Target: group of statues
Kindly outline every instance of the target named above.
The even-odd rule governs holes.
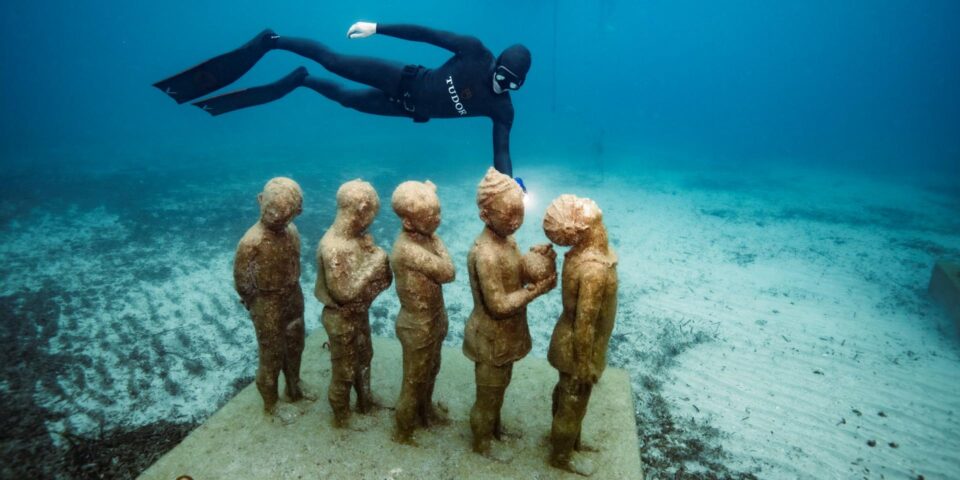
[[[338,188],[336,218],[318,244],[315,296],[324,305],[321,320],[327,333],[332,367],[328,396],[335,428],[349,425],[351,388],[357,392],[357,411],[367,413],[377,406],[371,391],[370,364],[373,356],[368,311],[375,298],[395,280],[401,307],[396,320],[396,333],[403,349],[403,379],[395,413],[395,441],[412,445],[415,427],[449,423],[448,413],[431,399],[441,363],[441,347],[449,326],[441,285],[455,280],[455,265],[436,231],[440,223],[440,202],[432,182],[404,181],[393,193],[391,203],[403,226],[390,255],[377,246],[367,231],[380,207],[378,195],[369,183],[354,179]],[[502,461],[507,455],[492,445],[506,434],[499,417],[514,363],[525,356],[533,347],[526,317],[526,305],[557,286],[556,255],[549,243],[535,246],[522,256],[512,235],[524,221],[523,192],[515,180],[490,168],[478,186],[477,203],[485,227],[470,249],[467,261],[474,306],[466,325],[462,352],[475,363],[476,400],[469,414],[475,452]],[[572,247],[565,256],[562,275],[562,312],[552,336],[548,358],[560,375],[552,393],[551,465],[588,476],[594,469],[589,462],[574,456],[574,452],[589,449],[579,438],[591,391],[605,369],[607,344],[613,328],[617,302],[617,257],[609,246],[600,208],[590,199],[564,194],[551,203],[543,221],[544,234],[555,244]],[[239,242],[234,265],[235,288],[253,320],[260,351],[256,382],[268,415],[289,415],[278,402],[278,376],[284,372],[286,397],[291,401],[317,398],[302,384],[299,373],[304,341],[304,301],[299,282],[300,236],[292,220],[302,212],[302,190],[291,178],[273,178],[258,196],[261,217]]]

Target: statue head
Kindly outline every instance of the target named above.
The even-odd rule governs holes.
[[[409,181],[401,183],[394,191],[391,201],[393,210],[401,220],[404,230],[430,236],[435,232],[440,223],[440,206],[439,199],[436,193],[436,186],[429,180],[425,182]]]
[[[543,225],[545,234],[553,243],[563,246],[571,246],[580,243],[585,236],[585,232],[602,220],[602,212],[595,202],[588,198],[583,198],[568,194],[564,194],[554,200],[546,210]]]
[[[523,224],[524,214],[523,193],[521,187],[510,177],[499,172],[492,167],[490,167],[478,187],[476,200],[480,211],[480,218],[489,228],[499,235],[505,237],[514,233]]]
[[[345,225],[351,234],[359,235],[365,231],[372,223],[379,210],[380,203],[378,195],[371,184],[360,179],[355,179],[345,183],[338,189],[336,197],[337,201],[337,221]]]
[[[260,206],[260,222],[269,229],[276,231],[281,231],[286,228],[293,218],[302,213],[302,206],[303,194],[299,185],[291,179],[284,177],[277,177],[268,181],[257,198]]]

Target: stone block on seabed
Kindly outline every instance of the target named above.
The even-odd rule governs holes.
[[[196,479],[306,479],[317,478],[422,479],[583,478],[548,466],[551,395],[558,374],[544,359],[526,358],[515,364],[512,382],[508,390],[502,412],[504,426],[523,435],[506,439],[503,446],[514,455],[508,463],[500,463],[472,453],[469,414],[475,395],[473,364],[456,348],[445,348],[434,397],[448,406],[452,424],[414,432],[419,447],[401,445],[390,440],[394,425],[393,405],[398,397],[402,370],[402,353],[397,339],[374,339],[373,392],[387,406],[368,416],[353,413],[350,429],[336,430],[331,425],[332,414],[326,396],[330,375],[329,351],[322,348],[327,336],[321,330],[308,337],[303,359],[302,377],[319,397],[317,401],[293,404],[303,413],[289,426],[263,416],[261,399],[254,385],[248,386],[184,440],[141,475],[141,479],[173,480],[184,474]],[[626,371],[609,367],[595,388],[583,426],[583,441],[600,449],[600,453],[586,453],[598,468],[592,479],[642,479],[631,384]]]

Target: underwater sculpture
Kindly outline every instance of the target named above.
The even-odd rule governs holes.
[[[328,398],[334,414],[334,427],[341,428],[348,425],[350,413],[350,392],[352,387],[357,393],[357,408],[360,413],[369,413],[376,405],[371,391],[370,364],[373,356],[368,311],[372,301],[392,283],[392,274],[386,252],[375,244],[371,235],[366,232],[379,210],[379,196],[370,184],[360,180],[353,180],[343,184],[336,193],[337,213],[332,225],[320,240],[317,251],[317,279],[314,296],[324,305],[321,320],[328,335],[332,368]]]
[[[548,238],[559,246],[573,246],[565,255],[562,274],[562,297],[563,309],[552,336],[547,359],[559,371],[559,380],[553,391],[550,464],[556,467],[584,475],[591,475],[595,469],[589,459],[573,457],[573,451],[592,450],[581,443],[581,428],[592,390],[605,369],[607,347],[614,325],[617,306],[617,256],[609,246],[607,232],[602,220],[602,212],[592,200],[571,195],[562,195],[553,201],[546,211],[543,227]]]
[[[556,286],[555,254],[549,244],[534,247],[528,255],[546,257],[550,262],[529,260],[529,264],[545,266],[541,271],[524,273],[523,265],[528,262],[523,260],[512,234],[521,226],[524,216],[523,193],[520,187],[509,177],[490,168],[478,187],[477,202],[485,227],[474,243],[468,255],[468,269],[474,302],[474,307],[467,322],[463,347],[464,354],[475,363],[476,399],[470,414],[474,451],[498,460],[505,460],[505,452],[493,452],[491,444],[493,438],[502,439],[504,431],[499,418],[505,392],[511,380],[513,362],[523,358],[531,349],[531,338],[527,324],[526,305]],[[539,281],[525,284],[524,280],[537,276]]]
[[[396,431],[394,439],[400,443],[413,444],[412,434],[417,422],[425,426],[449,423],[445,410],[433,404],[432,397],[436,379],[441,363],[441,348],[448,329],[448,320],[441,286],[455,279],[455,268],[444,244],[435,232],[440,223],[440,205],[434,183],[407,181],[397,186],[392,197],[392,207],[402,223],[402,230],[395,242],[390,259],[391,266],[396,278],[396,288],[401,306],[396,322],[396,333],[403,350],[403,378],[396,410]]]
[[[296,416],[296,410],[278,408],[278,377],[282,370],[285,378],[285,394],[290,401],[316,398],[304,390],[300,377],[300,366],[305,334],[303,315],[304,301],[299,282],[300,274],[300,235],[291,220],[302,212],[302,192],[298,184],[289,178],[280,177],[269,180],[258,197],[261,213],[259,221],[248,230],[238,244],[234,265],[235,288],[253,321],[259,350],[259,364],[256,376],[256,385],[263,399],[265,412],[277,416],[286,423]]]

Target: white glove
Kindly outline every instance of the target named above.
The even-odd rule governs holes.
[[[347,34],[348,38],[353,39],[366,38],[376,33],[376,23],[366,22],[355,22],[348,30]]]

